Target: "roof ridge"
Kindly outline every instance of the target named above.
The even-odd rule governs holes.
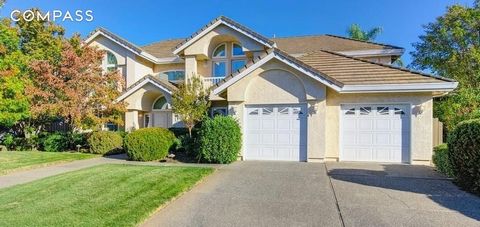
[[[448,78],[440,76],[438,76],[426,73],[414,70],[403,67],[396,66],[389,64],[385,64],[371,61],[359,58],[346,55],[337,52],[325,50],[320,50],[316,51],[313,51],[306,54],[301,57],[307,56],[313,54],[317,52],[323,52],[343,57],[359,61],[384,67],[399,70],[406,72],[417,74],[424,76],[442,80],[449,82],[455,82],[455,80]]]
[[[100,26],[101,27],[98,27],[89,34],[84,40],[87,40],[96,33],[99,32],[105,33],[106,35],[110,36],[114,39],[116,39],[121,43],[131,48],[140,53],[142,52],[142,49],[140,47],[124,38],[112,32],[105,28]]]
[[[381,43],[377,42],[361,40],[347,37],[338,35],[328,34],[324,34],[327,36],[343,39],[354,41],[366,43],[377,45],[379,45],[391,47],[395,49],[404,49],[404,48],[388,44]]]
[[[308,34],[304,35],[296,35],[288,36],[276,37],[272,37],[272,39],[280,39],[297,38],[310,37],[314,37],[329,36],[326,34]]]

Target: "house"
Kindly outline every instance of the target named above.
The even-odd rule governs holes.
[[[174,127],[182,125],[171,111],[171,95],[179,83],[184,83],[189,76],[200,76],[206,86],[212,86],[212,103],[211,114],[231,115],[238,119],[243,131],[243,146],[241,156],[243,160],[331,161],[357,161],[429,164],[432,156],[432,98],[447,94],[457,87],[456,81],[390,65],[403,54],[404,49],[396,46],[360,41],[332,35],[321,35],[279,38],[268,38],[224,16],[220,16],[187,38],[161,41],[140,47],[102,28],[96,30],[84,41],[90,45],[94,45],[106,51],[104,66],[106,70],[120,70],[125,78],[127,88],[117,100],[128,104],[125,120],[126,130],[148,127]]]

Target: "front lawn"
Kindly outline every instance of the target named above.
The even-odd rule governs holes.
[[[58,175],[26,184],[0,190],[0,226],[133,226],[137,225],[146,219],[159,207],[181,193],[191,188],[197,182],[205,176],[213,172],[213,168],[140,166],[132,165],[108,164]]]
[[[96,155],[81,153],[55,152],[24,151],[9,151],[5,152],[0,152],[0,175],[6,174],[6,173],[18,170],[27,169],[49,165],[58,163],[62,162],[66,162],[85,159],[96,157],[99,157]]]

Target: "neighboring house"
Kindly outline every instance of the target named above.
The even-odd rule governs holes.
[[[117,100],[128,104],[125,120],[126,130],[148,127],[173,127],[181,125],[171,111],[171,95],[179,83],[184,83],[187,77],[200,76],[208,86],[213,86],[211,97],[212,103],[211,114],[229,114],[238,119],[243,130],[243,147],[241,155],[244,160],[345,161],[363,161],[429,164],[432,156],[432,98],[444,95],[456,88],[458,82],[389,65],[403,54],[404,48],[329,35],[323,35],[277,38],[267,38],[226,17],[220,16],[186,39],[167,40],[139,47],[102,28],[96,30],[86,39],[86,43],[106,50],[105,69],[119,69],[125,77],[127,88]]]

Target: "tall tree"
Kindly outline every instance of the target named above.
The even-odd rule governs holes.
[[[209,95],[209,89],[205,89],[202,80],[197,75],[192,75],[190,79],[188,79],[186,83],[179,86],[179,88],[173,93],[172,98],[172,109],[174,113],[178,115],[181,120],[185,125],[188,129],[190,138],[192,135],[192,130],[195,125],[205,117],[210,106]]]
[[[374,41],[378,35],[382,32],[382,28],[380,27],[375,27],[367,31],[362,29],[358,24],[353,24],[348,28],[347,32],[349,37],[355,39],[365,41]]]
[[[27,64],[27,60],[24,54],[20,51],[19,46],[20,39],[16,29],[11,26],[10,20],[6,19],[0,20],[0,88],[0,126],[7,127],[11,127],[19,121],[26,119],[29,115],[29,104],[28,100],[24,95],[25,84],[28,80],[24,76],[25,71]]]
[[[28,86],[26,90],[31,103],[31,113],[34,118],[43,118],[51,116],[61,116],[78,129],[88,129],[97,127],[104,123],[111,122],[119,124],[123,123],[121,117],[125,107],[123,103],[115,103],[115,99],[119,96],[123,82],[121,75],[116,71],[103,73],[101,63],[105,53],[93,47],[83,46],[78,49],[69,42],[65,41],[62,45],[61,57],[57,65],[46,60],[33,60],[30,66],[32,70],[32,83]]]
[[[411,52],[413,59],[411,67],[421,70],[429,70],[438,75],[454,79],[459,82],[459,87],[453,94],[435,100],[434,111],[435,116],[445,123],[448,130],[451,130],[459,121],[467,119],[480,117],[480,1],[476,0],[473,7],[458,5],[448,6],[445,14],[437,18],[435,21],[424,26],[425,34],[419,37],[421,41],[413,44],[415,51]]]

